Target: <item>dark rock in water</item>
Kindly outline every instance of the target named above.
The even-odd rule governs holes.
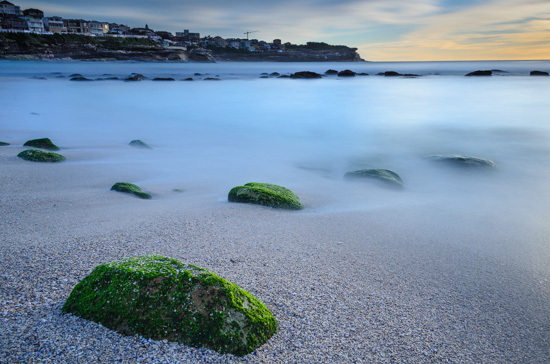
[[[530,72],[530,76],[549,76],[549,72],[541,71],[537,71],[535,70]]]
[[[403,188],[404,186],[403,182],[400,176],[396,173],[392,171],[385,169],[364,169],[348,172],[344,176],[344,178],[349,179],[372,179],[380,181],[392,187],[397,188]]]
[[[175,79],[173,78],[168,78],[156,77],[158,78],[154,78],[153,81],[175,81]]]
[[[366,73],[362,72],[363,73],[356,73],[357,76],[367,76],[370,74]]]
[[[300,71],[302,72],[297,72],[291,75],[290,74],[290,78],[295,79],[314,79],[323,77],[319,74],[314,72],[308,71]]]
[[[270,77],[266,75],[262,75],[264,76],[260,76],[259,78],[264,79],[269,79]]]
[[[10,144],[6,142],[1,142],[0,140],[0,146],[6,146],[10,145]]]
[[[52,152],[45,152],[40,150],[34,149],[30,149],[19,153],[17,156],[22,159],[29,161],[38,162],[47,162],[52,163],[65,161],[65,157],[59,154]]]
[[[91,273],[75,286],[62,308],[63,312],[70,313],[85,319],[93,321],[122,334],[131,336],[138,335],[155,340],[166,340],[196,347],[203,347],[220,352],[243,356],[252,352],[269,340],[277,332],[277,321],[264,303],[243,289],[206,269],[174,259],[156,255],[134,257],[97,266]]]
[[[60,75],[63,73],[61,72],[50,72],[50,74],[55,75]]]
[[[356,73],[350,70],[343,70],[338,73],[338,77],[353,77],[357,74]]]
[[[268,76],[268,73],[264,72],[262,73],[261,74],[261,75],[266,76]]]
[[[23,146],[27,146],[44,149],[55,151],[57,151],[61,149],[53,143],[49,138],[42,138],[40,139],[35,139],[25,142]]]
[[[492,76],[492,71],[490,70],[476,70],[478,71],[471,72],[465,75],[468,76]]]
[[[339,72],[338,71],[333,69],[330,69],[324,72],[326,73],[324,74],[329,75],[337,75]]]
[[[73,74],[72,74],[68,77],[82,77],[82,75],[77,73]]]
[[[276,72],[272,72],[270,75],[270,76],[275,77],[280,76],[280,73]]]
[[[462,167],[477,168],[481,167],[484,168],[490,167],[495,169],[496,165],[493,161],[487,159],[470,156],[458,155],[436,155],[428,157],[428,159],[438,162],[445,163],[452,166]]]
[[[195,76],[202,76],[202,74],[200,73],[194,73]]]
[[[111,190],[133,194],[138,197],[144,199],[151,199],[152,197],[150,194],[143,192],[139,186],[130,183],[120,182],[116,182],[111,188]]]
[[[142,81],[142,80],[146,79],[146,77],[140,74],[133,74],[124,80],[127,81]]]
[[[271,184],[263,183],[256,183],[252,182],[241,186],[234,187],[228,194],[228,200],[231,202],[237,202],[257,204],[276,208],[280,208],[294,210],[299,210],[304,208],[303,204],[299,201],[299,197],[287,188]]]
[[[385,72],[377,74],[387,77],[404,76],[403,75],[397,72],[393,71],[387,71]]]
[[[73,77],[69,80],[72,81],[94,81],[92,80],[82,76],[75,76],[77,77]]]
[[[172,191],[176,192],[181,193],[185,192],[185,189],[174,188]]]
[[[190,78],[186,78],[182,80],[184,81],[194,81],[194,79],[189,77]]]
[[[47,78],[42,76],[33,76],[32,79],[39,80],[47,80]]]
[[[278,78],[289,78],[292,76],[286,75],[282,75],[280,76],[276,77]]]
[[[119,77],[113,76],[111,77],[107,77],[103,79],[105,80],[119,80]]]
[[[212,81],[219,81],[220,79],[221,78],[213,77],[208,77],[203,80]]]
[[[510,72],[498,69],[492,69],[491,71],[495,73],[508,73]]]
[[[141,140],[132,140],[129,144],[129,146],[135,147],[137,148],[152,149],[149,145]]]

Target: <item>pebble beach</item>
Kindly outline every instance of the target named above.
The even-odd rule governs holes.
[[[132,172],[104,164],[62,162],[55,164],[27,162],[15,157],[23,148],[14,144],[0,148],[0,196],[2,208],[0,250],[0,363],[420,363],[546,363],[550,361],[549,282],[541,270],[527,270],[518,261],[519,257],[498,231],[504,230],[511,241],[520,238],[545,240],[547,235],[507,229],[505,218],[495,222],[478,216],[460,216],[451,208],[438,210],[436,214],[423,214],[425,207],[412,205],[386,205],[358,211],[340,210],[318,212],[310,207],[321,204],[320,196],[303,188],[295,190],[307,207],[302,211],[286,211],[245,204],[228,203],[221,193],[218,198],[192,190],[179,193],[161,185],[148,188],[155,198],[146,201],[108,189],[120,177],[132,178]],[[243,358],[173,343],[123,336],[98,324],[60,312],[73,287],[97,265],[133,256],[159,254],[202,266],[239,285],[263,301],[278,320],[278,332],[265,345]],[[95,151],[62,150],[68,161],[93,160]]]

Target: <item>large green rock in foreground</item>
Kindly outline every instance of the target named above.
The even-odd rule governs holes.
[[[145,199],[151,199],[152,197],[151,195],[147,193],[142,191],[140,187],[134,184],[123,182],[116,182],[111,188],[111,190],[132,194],[140,198]]]
[[[250,203],[279,208],[294,210],[299,210],[304,208],[303,204],[299,201],[299,197],[287,188],[271,184],[250,182],[242,186],[233,187],[228,195],[228,200],[231,202],[235,202]]]
[[[377,180],[384,183],[389,186],[396,188],[404,188],[403,182],[400,176],[396,173],[392,171],[385,169],[363,169],[360,170],[348,172],[343,176],[347,179],[366,179]]]
[[[30,149],[19,153],[17,156],[22,159],[29,161],[38,162],[63,162],[66,158],[59,154],[52,152],[45,152],[40,150],[34,149]]]
[[[24,146],[26,146],[38,148],[55,151],[58,151],[60,148],[53,143],[49,138],[43,138],[39,139],[36,139],[30,140],[24,143]]]
[[[146,338],[179,342],[191,346],[208,348],[223,353],[229,353],[241,356],[250,353],[263,344],[277,331],[276,319],[262,302],[244,290],[205,269],[173,259],[153,255],[135,257],[98,266],[86,277],[76,285],[62,308],[63,312],[70,313],[100,323],[106,327],[127,335],[138,334]]]

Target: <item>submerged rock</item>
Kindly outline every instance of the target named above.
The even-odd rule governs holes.
[[[323,75],[314,72],[308,71],[301,71],[290,75],[290,78],[297,79],[312,79],[321,78],[322,76]]]
[[[386,77],[391,77],[402,76],[404,75],[394,71],[385,71],[387,72],[380,73],[377,75],[382,75]]]
[[[70,81],[94,81],[92,80],[82,76],[75,76],[70,79]],[[101,80],[100,78],[99,80]]]
[[[468,76],[492,76],[492,71],[490,70],[476,70],[478,71],[471,72],[465,75]]]
[[[339,72],[338,73],[338,77],[353,77],[357,74],[356,73],[350,70],[344,70]]]
[[[549,76],[549,73],[544,71],[537,71],[535,70],[530,72],[530,76]]]
[[[141,81],[147,78],[141,74],[131,74],[130,76],[125,79],[125,81]]]
[[[140,187],[134,184],[122,182],[116,182],[111,188],[111,190],[132,194],[140,198],[145,199],[151,199],[152,197],[151,195],[142,191]]]
[[[233,187],[228,195],[228,201],[233,202],[250,203],[273,207],[294,210],[299,210],[304,208],[303,204],[299,201],[299,197],[287,188],[271,184],[250,182],[242,186]]]
[[[427,158],[437,162],[445,163],[452,166],[462,167],[477,168],[495,168],[496,164],[491,160],[477,157],[460,155],[435,155]]]
[[[138,148],[148,149],[152,149],[149,145],[141,140],[133,140],[129,143],[129,147],[130,146]]]
[[[25,142],[23,146],[27,146],[44,149],[55,151],[58,151],[60,148],[53,143],[49,138],[41,138],[39,139],[35,139]]]
[[[350,179],[366,179],[377,180],[395,188],[403,188],[404,186],[403,182],[400,176],[396,173],[392,171],[385,169],[364,169],[360,170],[352,171],[346,173],[343,178]]]
[[[251,353],[266,342],[277,330],[277,322],[265,304],[243,289],[203,268],[174,259],[156,255],[136,257],[99,265],[86,277],[75,286],[62,308],[63,312],[70,313],[95,322],[125,335],[138,335],[156,340],[166,340],[196,347],[203,347],[223,353],[228,353],[241,356]]]
[[[65,157],[57,153],[51,152],[45,152],[40,150],[34,149],[30,149],[19,153],[17,156],[22,159],[29,161],[38,162],[47,162],[52,163],[65,161],[66,159]]]

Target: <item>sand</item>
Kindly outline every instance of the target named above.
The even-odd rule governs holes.
[[[87,151],[63,150],[69,161],[55,165],[26,162],[15,157],[24,148],[0,146],[0,196],[2,209],[0,227],[0,363],[115,363],[436,363],[550,363],[550,285],[544,272],[526,267],[498,232],[499,226],[477,233],[476,224],[487,226],[493,222],[467,217],[460,219],[442,207],[435,220],[418,206],[388,205],[359,210],[317,211],[306,206],[323,203],[305,189],[298,191],[307,208],[296,212],[227,202],[224,195],[191,188],[182,193],[172,191],[169,185],[152,186],[153,200],[144,200],[108,190],[113,183],[134,177],[132,170],[120,170],[116,165],[85,163]],[[123,336],[94,323],[61,313],[61,307],[76,283],[101,263],[144,254],[160,254],[202,266],[235,283],[261,299],[277,317],[279,332],[255,352],[242,358],[176,344]],[[503,250],[484,249],[501,245]]]

